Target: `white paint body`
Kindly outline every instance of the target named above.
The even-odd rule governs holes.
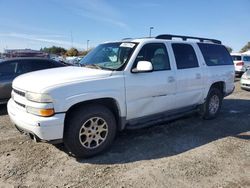
[[[8,112],[12,121],[19,127],[32,133],[44,140],[54,140],[63,138],[64,121],[66,112],[75,104],[95,99],[111,98],[116,101],[119,111],[119,115],[128,121],[134,119],[185,107],[192,105],[198,105],[204,103],[211,85],[216,82],[221,81],[224,83],[224,93],[227,94],[232,92],[234,88],[234,66],[207,66],[197,44],[193,42],[180,42],[191,44],[195,50],[199,63],[199,67],[197,68],[178,70],[176,64],[171,44],[178,41],[174,41],[155,39],[138,39],[132,41],[139,43],[123,71],[114,71],[94,69],[78,67],[68,67],[46,70],[25,74],[15,79],[13,83],[13,88],[23,92],[45,93],[50,95],[53,99],[52,105],[56,113],[53,117],[45,118],[27,113],[25,109],[16,104],[14,100],[19,103],[32,106],[41,107],[48,104],[32,102],[14,93],[8,104]],[[171,70],[157,71],[141,73],[132,73],[131,70],[135,59],[141,48],[148,43],[165,43],[169,55]]]

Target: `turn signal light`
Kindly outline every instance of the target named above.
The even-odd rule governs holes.
[[[40,109],[40,116],[47,117],[54,115],[54,109]]]
[[[26,111],[29,113],[40,116],[45,117],[49,117],[54,115],[55,113],[54,109],[52,108],[45,109],[37,108],[26,106]]]

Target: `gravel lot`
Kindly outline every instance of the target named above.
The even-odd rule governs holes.
[[[250,92],[244,91],[239,88],[239,83],[236,81],[236,88],[235,92],[224,100],[222,111],[219,117],[215,120],[205,121],[195,115],[152,127],[139,130],[124,131],[118,135],[112,148],[103,154],[90,159],[76,159],[68,156],[64,149],[63,145],[54,146],[50,144],[42,143],[35,143],[19,133],[10,122],[6,112],[6,106],[0,106],[0,187],[116,187],[200,187],[250,187]]]

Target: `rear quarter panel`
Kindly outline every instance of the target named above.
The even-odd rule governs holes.
[[[207,97],[209,90],[212,84],[221,81],[225,83],[224,86],[223,91],[224,89],[224,94],[226,94],[232,92],[234,88],[234,76],[235,78],[234,66],[232,65],[223,65],[221,66],[205,66],[207,67],[205,73],[204,71],[205,85],[207,86],[204,93],[204,99]]]

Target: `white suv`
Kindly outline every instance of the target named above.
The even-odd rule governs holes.
[[[117,42],[109,42],[100,45],[90,52],[80,63],[83,67],[67,67],[29,73],[16,78],[13,83],[12,99],[8,102],[8,113],[18,130],[27,133],[36,140],[55,141],[62,141],[71,154],[77,157],[87,157],[97,154],[110,146],[117,132],[127,128],[136,128],[151,125],[157,122],[171,119],[190,112],[199,112],[205,120],[216,117],[220,110],[223,98],[234,91],[234,68],[232,60],[227,50],[219,40],[183,36],[167,35],[160,35],[155,38],[128,39]],[[172,40],[172,38],[180,38],[184,40]]]

